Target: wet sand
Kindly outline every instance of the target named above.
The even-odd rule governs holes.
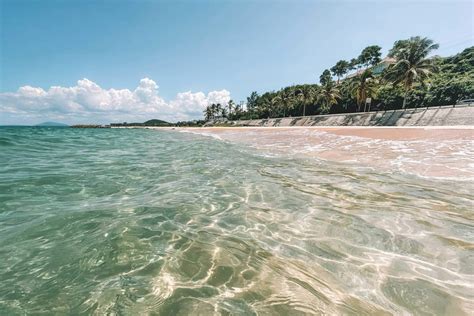
[[[198,128],[180,128],[176,130],[214,137],[226,141],[245,144],[268,152],[303,157],[315,157],[321,159],[342,162],[356,163],[366,167],[379,168],[390,171],[398,171],[430,177],[451,178],[470,180],[474,179],[474,128],[470,126],[448,126],[446,127],[263,127],[220,127]]]
[[[425,127],[344,127],[339,127],[249,127],[215,127],[193,128],[179,128],[183,130],[195,132],[211,133],[217,135],[225,135],[230,132],[241,131],[254,131],[264,135],[272,134],[276,131],[280,132],[285,131],[291,132],[296,130],[321,131],[338,135],[349,136],[356,136],[374,139],[397,140],[411,140],[436,139],[441,140],[464,139],[469,139],[474,140],[474,126],[447,126]]]

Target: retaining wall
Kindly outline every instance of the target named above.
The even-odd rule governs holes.
[[[250,120],[242,120],[229,122],[233,125],[240,126],[270,127],[271,126],[447,126],[474,125],[474,107],[470,106],[443,106],[441,107],[419,108],[415,109],[397,110],[343,114],[323,115],[313,116],[279,118]]]

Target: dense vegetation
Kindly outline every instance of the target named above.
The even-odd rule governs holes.
[[[181,127],[197,127],[202,126],[207,122],[203,120],[185,121],[179,121],[176,123],[170,123],[162,120],[156,119],[152,119],[142,123],[129,123],[125,122],[121,123],[111,123],[110,126],[113,127],[135,127],[139,126],[154,127],[176,127],[174,126]]]
[[[340,113],[375,110],[384,110],[453,104],[461,99],[474,98],[474,47],[470,47],[455,56],[445,58],[428,56],[439,47],[428,38],[413,37],[408,39],[397,41],[389,52],[387,63],[381,63],[381,47],[375,45],[365,48],[358,57],[348,61],[340,60],[332,67],[321,74],[319,84],[304,84],[285,87],[278,91],[266,92],[260,95],[255,91],[248,97],[246,109],[232,101],[225,105],[213,104],[207,107],[204,114],[206,120],[219,118],[236,119],[247,119]],[[367,98],[371,99],[370,105],[366,104]],[[355,74],[346,76],[350,71]]]
[[[129,123],[125,122],[121,123],[113,123],[110,125],[114,127],[129,126],[150,126],[159,127],[174,126],[174,124],[162,120],[156,119],[152,119],[142,123]]]

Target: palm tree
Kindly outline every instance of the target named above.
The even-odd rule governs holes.
[[[327,69],[326,68],[320,76],[319,79],[321,85],[325,85],[328,82],[332,80],[331,75],[331,74],[330,70]]]
[[[359,59],[357,58],[352,58],[349,63],[349,69],[354,70],[356,70],[357,73],[360,68],[361,64],[361,63]]]
[[[210,120],[213,115],[211,106],[209,104],[209,107],[208,105],[204,111],[205,119],[206,121]]]
[[[313,104],[316,93],[315,89],[312,86],[308,85],[304,85],[303,87],[295,91],[295,95],[296,99],[297,100],[302,103],[303,107],[303,116],[307,115],[306,114],[306,106],[312,104]]]
[[[424,81],[437,69],[432,59],[426,59],[430,52],[440,47],[430,39],[417,36],[409,39],[395,42],[394,47],[390,50],[389,55],[397,60],[395,64],[391,65],[387,70],[385,78],[395,84],[402,83],[405,91],[402,109],[405,109],[408,94],[415,82],[419,82],[423,85]]]
[[[215,103],[211,104],[212,117],[215,118],[215,116],[224,117],[226,113],[226,110],[220,103],[214,104]]]
[[[232,114],[232,110],[235,109],[236,106],[233,100],[229,100],[228,105],[228,114],[230,115]]]
[[[372,72],[370,69],[366,69],[363,73],[356,77],[354,79],[351,83],[350,88],[351,93],[356,99],[358,107],[358,113],[361,110],[361,106],[368,98],[372,98],[376,96],[377,88],[378,81],[374,77]],[[364,112],[366,110],[364,105]]]
[[[322,113],[328,113],[332,105],[336,104],[341,97],[339,90],[334,84],[332,81],[327,81],[321,88],[317,95],[317,101],[322,103],[321,110]]]
[[[267,97],[268,98],[263,98],[258,109],[259,109],[259,115],[263,115],[268,117],[272,117],[273,115],[273,103],[271,98]]]
[[[273,117],[275,113],[276,111],[278,116],[278,114],[277,109],[281,107],[282,98],[279,94],[277,95],[271,99],[271,117]]]
[[[340,80],[341,77],[348,72],[348,71],[350,67],[350,63],[344,60],[341,60],[337,62],[335,66],[334,66],[330,69],[333,74],[333,75],[337,76],[337,84],[339,84]]]
[[[368,70],[369,66],[373,66],[377,64],[381,61],[381,47],[377,45],[372,45],[363,49],[361,53],[357,59],[361,65],[365,66]]]
[[[211,103],[211,108],[212,118],[214,118],[218,112],[218,105],[213,103],[212,105]]]
[[[281,91],[279,94],[272,99],[272,105],[283,112],[283,117],[286,117],[286,110],[290,110],[293,108],[295,99],[294,100],[294,96],[290,93],[285,91]]]
[[[216,109],[218,116],[221,116],[219,117],[223,118],[227,117],[227,111],[226,107],[222,105],[219,103],[218,102]]]

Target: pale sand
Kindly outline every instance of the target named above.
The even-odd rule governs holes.
[[[269,153],[275,153],[301,157],[314,157],[326,160],[349,163],[389,171],[396,171],[430,177],[448,178],[470,180],[474,180],[474,128],[470,126],[449,126],[447,127],[262,127],[220,127],[198,128],[176,128],[175,130],[215,137],[227,141],[245,144]]]
[[[217,135],[224,135],[231,131],[255,131],[262,135],[272,134],[276,131],[282,132],[283,131],[305,130],[312,131],[322,131],[338,135],[351,136],[355,136],[374,139],[397,140],[413,140],[434,139],[441,140],[464,139],[469,139],[474,140],[474,126],[431,126],[423,127],[349,127],[345,126],[335,127],[305,127],[226,127],[178,128],[178,130],[189,131],[200,133],[211,133]]]

